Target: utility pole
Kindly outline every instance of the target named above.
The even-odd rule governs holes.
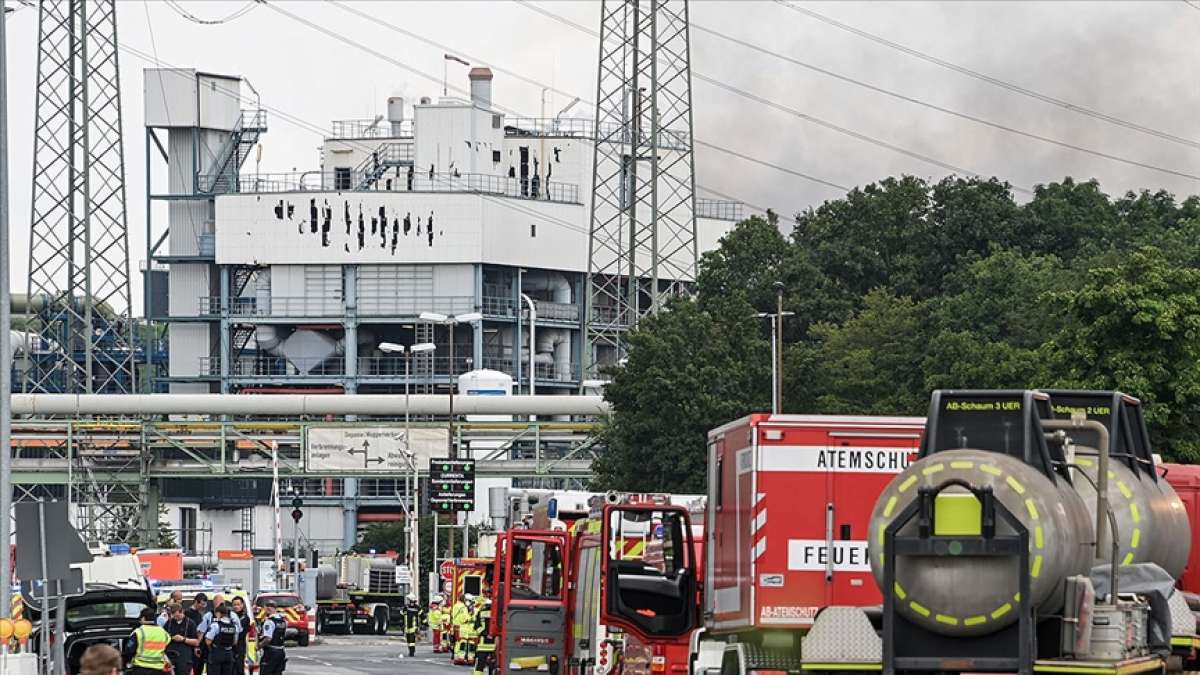
[[[782,407],[783,383],[783,318],[787,316],[794,316],[793,312],[783,312],[783,294],[785,286],[781,281],[773,284],[776,292],[776,313],[765,312],[756,314],[757,318],[771,318],[771,340],[772,354],[771,358],[772,376],[772,414],[780,414]]]
[[[11,606],[9,575],[12,566],[10,541],[12,533],[11,476],[12,463],[11,446],[12,335],[11,330],[11,270],[9,244],[8,134],[7,125],[7,46],[6,31],[7,9],[0,5],[0,575],[0,618],[9,618]]]

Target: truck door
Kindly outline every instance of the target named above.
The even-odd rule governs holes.
[[[567,533],[528,533],[513,531],[506,536],[507,541],[504,549],[502,633],[497,660],[500,672],[505,674],[517,671],[539,671],[556,675],[566,658],[567,602],[565,578],[567,567]]]
[[[826,605],[843,605],[862,606],[880,603],[882,599],[871,572],[868,551],[867,531],[875,501],[895,475],[904,469],[916,454],[921,434],[895,431],[861,432],[848,430],[829,432],[827,440],[827,455],[833,468],[829,474],[831,483],[825,515],[826,545],[822,562],[825,568]]]
[[[645,642],[688,636],[697,625],[698,610],[696,578],[696,563],[692,541],[692,530],[686,509],[667,505],[620,505],[605,506],[601,541],[607,552],[601,559],[602,590],[601,595],[602,623],[621,628]],[[638,537],[647,537],[654,541],[656,552],[652,558],[631,558],[625,555],[619,542]]]

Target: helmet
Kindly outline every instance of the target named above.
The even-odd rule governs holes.
[[[484,601],[483,606],[486,608],[490,608],[493,604],[491,599],[489,598],[485,598]]]
[[[439,604],[443,603],[444,601],[444,597],[440,594],[438,594],[434,596],[433,595],[432,602]]]
[[[465,594],[463,599],[465,603],[470,603],[474,601],[474,597],[473,595],[468,593],[469,594]]]
[[[418,599],[417,595],[414,593],[410,593],[409,595],[408,593],[406,600],[410,603],[415,603],[419,600]]]

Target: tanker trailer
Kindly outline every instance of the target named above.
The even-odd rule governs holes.
[[[802,644],[802,658],[809,670],[820,664],[847,666],[850,651],[857,651],[857,667],[877,663],[885,672],[948,671],[1129,673],[1162,668],[1165,654],[1150,652],[1149,593],[1120,593],[1120,588],[1106,589],[1109,582],[1119,586],[1118,566],[1146,569],[1160,582],[1154,597],[1168,599],[1172,578],[1154,565],[1159,543],[1146,515],[1162,490],[1115,467],[1127,461],[1118,456],[1103,473],[1099,468],[1110,461],[1107,428],[1076,413],[1071,420],[1056,420],[1049,395],[1038,391],[934,391],[918,459],[894,478],[876,501],[869,530],[869,563],[885,598],[877,657],[859,646],[877,635],[861,609],[833,608],[818,620]],[[1072,463],[1074,451],[1095,464],[1092,474]],[[1129,523],[1138,518],[1145,527],[1135,541]],[[1073,438],[1089,436],[1094,447],[1076,445]],[[1096,548],[1098,525],[1106,536],[1104,548]],[[1124,530],[1114,508],[1125,508]],[[1093,569],[1105,571],[1092,579]]]

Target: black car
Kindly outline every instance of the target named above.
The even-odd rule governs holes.
[[[85,650],[93,644],[106,643],[121,651],[123,643],[139,625],[139,616],[144,608],[155,608],[155,599],[149,588],[140,588],[97,583],[87,584],[84,595],[68,598],[66,607],[64,652],[66,658],[68,675],[74,675],[79,672],[80,661]],[[40,601],[24,598],[27,617],[33,622],[34,632],[30,639],[35,648],[40,644]],[[53,631],[54,613],[52,609],[48,618]]]

